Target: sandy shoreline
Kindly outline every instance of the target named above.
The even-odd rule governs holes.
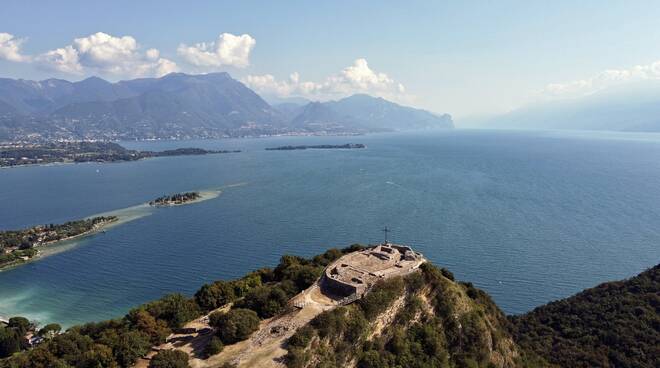
[[[46,242],[35,245],[32,247],[38,251],[36,255],[26,260],[19,260],[4,266],[0,266],[0,272],[14,268],[37,260],[44,257],[61,252],[65,249],[54,249],[56,248],[60,248],[68,243],[74,244],[86,237],[91,236],[108,228],[120,221],[119,217],[115,218],[115,219],[99,224],[94,225],[92,229],[76,235],[56,240]],[[85,219],[90,219],[99,216],[93,216]]]
[[[116,220],[97,225],[93,229],[77,235],[66,238],[40,244],[34,247],[38,252],[35,256],[26,260],[20,261],[0,267],[0,272],[9,270],[34,262],[52,255],[73,249],[86,239],[96,235],[112,228],[151,214],[165,207],[175,207],[197,203],[213,199],[219,197],[222,193],[222,189],[242,186],[248,183],[236,183],[214,189],[199,190],[200,197],[194,200],[185,203],[161,206],[152,206],[148,202],[125,208],[96,214],[85,218],[88,219],[105,216],[115,216]]]

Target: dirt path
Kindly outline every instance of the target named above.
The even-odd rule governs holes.
[[[287,352],[284,346],[286,340],[294,334],[297,329],[303,326],[320,313],[334,308],[338,305],[334,300],[321,293],[318,284],[313,285],[290,300],[286,312],[270,319],[262,321],[259,329],[249,339],[224,348],[223,352],[206,360],[191,361],[191,366],[195,368],[208,367],[218,367],[227,362],[237,364],[239,368],[248,367],[280,368],[285,366],[281,360]]]

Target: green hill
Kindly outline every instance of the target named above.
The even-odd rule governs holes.
[[[569,298],[549,303],[523,315],[510,318],[513,324],[514,335],[520,345],[531,350],[544,357],[549,361],[562,367],[660,367],[660,264],[632,278],[624,281],[608,282],[582,292]]]

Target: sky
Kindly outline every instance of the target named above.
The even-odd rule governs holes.
[[[439,113],[449,113],[458,118],[501,113],[546,99],[571,98],[632,80],[660,78],[660,1],[388,1],[116,1],[109,2],[77,1],[3,0],[0,4],[0,77],[40,80],[53,77],[75,81],[94,75],[113,81],[141,77],[157,77],[171,72],[202,73],[225,71],[263,95],[283,97],[300,96],[315,100],[337,99],[355,93],[367,93]]]

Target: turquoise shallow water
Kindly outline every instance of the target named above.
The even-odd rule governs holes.
[[[128,163],[61,165],[0,170],[0,228],[5,229],[65,221],[138,205],[163,194],[216,188],[241,183],[245,185],[226,188],[219,197],[192,205],[148,211],[129,222],[82,241],[73,249],[0,274],[0,315],[22,314],[42,322],[57,321],[65,325],[120,316],[133,306],[171,292],[193,293],[202,283],[217,279],[238,277],[255,268],[274,265],[282,254],[314,255],[332,246],[381,241],[381,227],[390,226],[393,240],[412,245],[436,263],[452,270],[458,277],[487,290],[507,313],[521,313],[548,301],[567,296],[599,282],[632,276],[660,260],[660,136],[618,133],[482,131],[458,130],[449,132],[384,134],[355,137],[291,137],[185,142],[126,142],[129,147],[158,150],[188,146],[245,151],[237,154],[163,158]],[[263,151],[265,147],[293,144],[349,143],[366,143],[366,150]]]

